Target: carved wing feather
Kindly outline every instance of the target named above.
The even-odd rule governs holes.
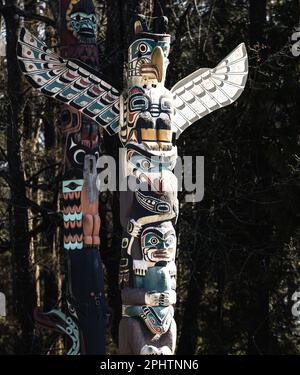
[[[29,31],[23,28],[20,33],[17,50],[20,68],[31,85],[46,95],[75,108],[95,121],[104,128],[111,134],[119,132],[119,102],[120,96],[119,92],[101,78],[97,72],[82,62],[75,60],[66,60],[57,55],[42,42],[31,34]]]
[[[171,90],[173,94],[175,111],[174,118],[174,125],[177,130],[177,138],[189,126],[199,119],[216,110],[232,103],[239,97],[244,89],[247,80],[248,70],[248,59],[245,45],[242,43],[236,48],[213,69],[205,68],[201,68],[178,82]]]

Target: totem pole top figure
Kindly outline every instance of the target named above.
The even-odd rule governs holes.
[[[165,154],[172,151],[176,140],[185,129],[209,113],[233,103],[241,94],[247,81],[248,67],[247,51],[243,42],[238,46],[214,68],[202,68],[197,70],[178,82],[169,91],[164,87],[171,36],[165,33],[167,22],[165,17],[154,20],[154,32],[149,32],[144,17],[139,17],[134,24],[135,36],[128,53],[128,77],[125,90],[121,93],[110,85],[99,73],[87,65],[76,60],[62,58],[56,54],[27,30],[21,29],[17,52],[21,69],[30,83],[45,94],[73,107],[92,119],[112,135],[118,133],[124,146],[131,142],[153,153]],[[77,33],[87,33],[87,29],[92,30],[92,14],[84,18],[79,13]],[[75,13],[77,20],[76,0],[71,0],[74,5],[70,14],[70,23]]]
[[[72,0],[65,4],[66,9],[62,13],[62,15],[65,15],[67,23],[66,25],[68,30],[71,31],[74,37],[81,42],[86,43],[95,41],[97,28],[96,18],[95,5],[93,0]]]
[[[134,35],[132,44],[128,47],[128,58],[126,88],[123,93],[123,101],[122,106],[126,115],[123,122],[121,117],[121,126],[120,137],[123,144],[130,149],[130,144],[134,144],[143,149],[150,151],[151,154],[163,156],[171,153],[176,154],[175,143],[175,139],[172,135],[171,125],[173,109],[172,96],[171,92],[164,87],[167,67],[169,62],[168,57],[170,46],[170,35],[165,34],[167,22],[167,17],[154,18],[154,32],[148,31],[144,16],[138,16],[138,18],[134,23]]]
[[[154,28],[155,32],[151,33],[148,29],[144,17],[139,15],[139,19],[134,22],[134,39],[128,50],[128,80],[131,85],[148,86],[149,84],[158,85],[164,85],[167,67],[169,62],[168,57],[170,49],[170,44],[171,36],[165,33],[168,21],[166,17],[161,17],[154,19]]]

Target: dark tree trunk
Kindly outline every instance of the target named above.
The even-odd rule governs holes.
[[[58,262],[58,254],[55,253],[60,250],[55,248],[55,235],[57,227],[57,224],[54,220],[53,215],[46,215],[43,220],[47,222],[47,229],[44,238],[45,245],[49,258],[52,261],[50,267],[43,270],[44,292],[44,310],[47,311],[54,307],[58,299],[58,291],[57,272],[59,267]],[[45,111],[43,121],[43,130],[44,134],[46,159],[47,165],[53,165],[57,162],[54,153],[56,145],[56,133],[55,128],[56,124],[55,119],[55,109],[53,101],[45,97]],[[58,185],[56,181],[55,168],[45,170],[45,180],[50,186],[51,194],[46,194],[43,204],[47,210],[54,212],[57,210],[58,200]],[[49,30],[46,34],[46,40],[48,45],[53,45],[51,32],[50,34]]]
[[[199,287],[199,283],[196,277],[191,277],[188,287],[188,292],[186,300],[184,306],[184,314],[182,320],[182,325],[181,334],[178,341],[177,351],[176,354],[179,355],[191,355],[195,354],[197,343],[198,333],[198,319],[199,307],[201,298],[201,288]]]
[[[201,305],[205,282],[205,274],[198,271],[203,263],[204,261],[202,252],[198,248],[194,248],[191,252],[192,264],[192,268],[190,272],[190,278],[188,279],[187,294],[183,304],[183,314],[181,324],[180,335],[178,339],[176,355],[192,355],[196,353],[197,349],[197,339],[199,335],[198,322],[201,314],[200,305]],[[203,228],[202,223],[204,223],[204,218],[199,216],[195,221],[194,231],[194,235],[197,235],[198,228]],[[177,251],[181,251],[181,255],[185,248],[183,243],[182,247],[177,249]],[[182,217],[179,214],[179,219],[177,225],[179,228]],[[179,246],[181,241],[179,236]],[[182,276],[178,274],[177,277]]]
[[[167,1],[165,0],[155,0],[154,5],[153,16],[156,17],[163,16],[167,16]]]
[[[269,287],[268,282],[269,260],[267,255],[259,255],[253,257],[251,265],[253,274],[252,277],[254,281],[249,298],[249,306],[247,310],[249,314],[249,319],[248,355],[266,355],[270,354],[270,338],[269,315]],[[256,280],[255,275],[259,275]]]
[[[267,244],[272,242],[272,228],[267,219],[266,214],[256,205],[252,211],[253,221],[259,219],[261,224],[259,229],[252,231],[252,238],[259,244],[264,239],[263,243],[258,251],[253,250],[250,245],[247,251],[252,252],[249,264],[250,293],[248,311],[249,316],[248,321],[248,354],[253,355],[264,355],[269,354],[270,348],[269,304],[269,268],[270,258]],[[252,136],[256,149],[251,156],[253,165],[256,166],[255,171],[257,178],[263,189],[269,189],[272,183],[272,175],[266,157],[264,145],[261,142],[259,129],[262,121],[257,115],[254,115],[252,120],[253,124]],[[265,42],[264,30],[266,19],[266,0],[251,0],[249,9],[250,27],[250,43],[252,44]],[[259,114],[263,99],[257,98],[257,111]]]
[[[130,0],[126,1],[118,0],[107,2],[107,26],[105,59],[107,59],[106,70],[104,66],[103,71],[108,78],[116,87],[121,88],[123,87],[123,67],[124,63],[127,59],[127,53],[132,33],[133,33],[131,19],[136,15],[143,12],[143,0]]]
[[[9,123],[7,129],[7,151],[11,184],[11,207],[12,211],[10,226],[12,252],[13,282],[13,293],[14,311],[21,328],[21,338],[16,353],[28,354],[32,353],[33,323],[32,314],[35,303],[35,293],[32,275],[32,267],[30,261],[28,227],[28,214],[26,204],[26,194],[24,173],[22,164],[20,148],[20,131],[23,125],[23,99],[21,79],[21,73],[18,66],[16,55],[16,45],[18,36],[19,20],[15,15],[13,7],[7,7],[2,13],[4,17],[6,26],[7,57],[8,89],[8,94],[10,102],[9,111]]]
[[[266,19],[266,0],[250,0],[249,17],[250,15],[250,42],[252,45],[257,43],[258,42],[260,43],[264,42],[264,30]]]

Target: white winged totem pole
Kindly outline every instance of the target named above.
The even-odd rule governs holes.
[[[166,33],[167,17],[158,17],[153,20],[153,31],[149,32],[144,16],[138,16],[134,24],[134,36],[128,51],[127,78],[124,90],[121,94],[109,84],[92,68],[76,60],[68,60],[58,56],[27,31],[23,29],[20,35],[18,53],[21,69],[31,84],[46,95],[54,98],[88,116],[111,134],[118,134],[125,151],[125,155],[122,166],[128,189],[120,192],[121,220],[123,231],[119,280],[122,291],[122,317],[119,329],[119,354],[174,354],[176,342],[176,324],[174,318],[174,306],[176,302],[176,235],[174,227],[178,214],[177,181],[173,171],[177,157],[176,141],[184,130],[198,120],[215,110],[231,104],[241,95],[246,83],[248,71],[247,51],[243,43],[237,47],[213,69],[205,68],[199,69],[180,81],[170,90],[164,87],[171,37]]]

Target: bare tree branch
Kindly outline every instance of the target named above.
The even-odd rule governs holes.
[[[37,14],[22,10],[14,5],[1,5],[0,8],[0,14],[1,12],[5,18],[6,11],[13,9],[14,13],[26,19],[37,20],[43,22],[48,25],[55,27],[56,27],[56,22],[52,19],[48,18],[48,17]]]

